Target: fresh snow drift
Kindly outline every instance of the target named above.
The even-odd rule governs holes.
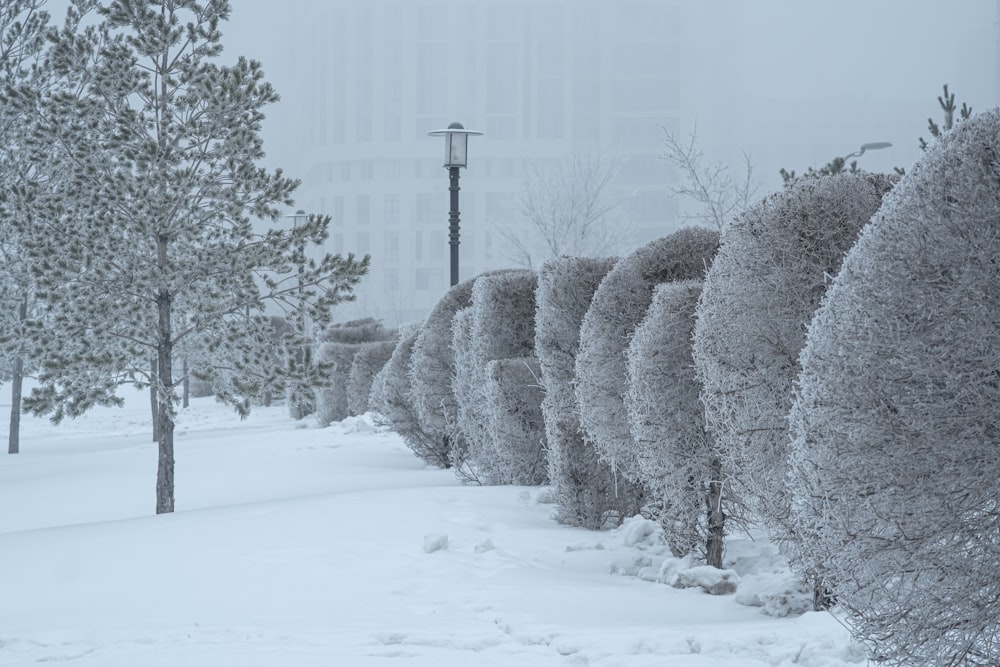
[[[557,525],[545,487],[480,487],[459,485],[452,472],[428,468],[407,449],[396,434],[376,430],[368,418],[351,418],[324,429],[288,419],[284,405],[258,409],[245,421],[211,399],[197,399],[178,415],[176,513],[154,516],[156,449],[150,438],[148,396],[128,393],[124,409],[100,409],[58,426],[28,416],[23,419],[22,454],[0,458],[0,666],[66,661],[75,666],[158,667],[385,665],[766,667],[841,667],[866,663],[863,653],[833,615],[811,612],[796,616],[804,596],[769,542],[730,539],[725,577],[672,558],[655,523],[636,517],[615,531],[597,532]],[[736,583],[736,594],[708,595],[702,587],[720,579]]]

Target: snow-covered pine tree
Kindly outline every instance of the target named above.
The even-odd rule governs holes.
[[[49,15],[43,10],[44,0],[11,0],[0,4],[0,190],[9,191],[22,187],[38,177],[38,169],[19,148],[21,131],[25,130],[21,111],[9,99],[8,92],[19,85],[43,90],[51,80],[49,73],[37,64],[43,54]],[[20,451],[20,421],[24,376],[32,367],[30,334],[37,329],[37,304],[31,271],[20,248],[19,235],[10,218],[30,219],[34,211],[29,206],[6,206],[0,218],[0,378],[11,381],[11,405],[8,435],[8,453],[15,454]]]
[[[256,166],[264,154],[260,133],[264,107],[278,99],[257,62],[240,57],[232,67],[216,64],[222,50],[220,26],[231,14],[227,0],[115,0],[98,9],[97,21],[82,31],[64,30],[53,36],[46,64],[65,85],[59,90],[37,91],[23,86],[14,99],[31,123],[31,141],[20,147],[59,178],[24,194],[39,210],[33,225],[20,228],[52,326],[38,388],[27,401],[36,413],[51,412],[55,419],[80,414],[94,404],[116,403],[115,387],[124,382],[157,382],[158,458],[156,513],[174,510],[175,347],[187,338],[199,338],[222,373],[208,377],[220,397],[246,413],[252,399],[281,386],[282,372],[270,365],[271,323],[263,313],[266,299],[294,312],[303,300],[313,322],[328,323],[332,305],[352,297],[351,290],[367,270],[368,261],[336,255],[307,260],[303,249],[324,242],[329,219],[316,215],[291,230],[276,228],[256,233],[251,218],[277,221],[298,182]],[[157,361],[155,378],[148,377],[151,354]]]
[[[660,517],[668,544],[675,556],[684,557],[704,545],[707,564],[722,568],[725,508],[723,471],[706,429],[691,352],[691,336],[694,326],[694,314],[703,284],[698,279],[661,284],[657,287],[646,315],[636,328],[627,352],[628,390],[625,399],[632,435],[636,444],[640,481],[662,505]]]
[[[593,443],[601,457],[612,466],[616,475],[636,480],[639,474],[636,448],[630,432],[624,398],[627,391],[626,352],[635,328],[646,314],[656,285],[677,280],[701,279],[710,265],[718,247],[719,232],[692,226],[647,244],[621,259],[602,281],[582,322],[580,334],[580,345],[576,360],[576,394],[580,405],[581,425],[586,438]]]
[[[843,258],[895,182],[897,177],[860,172],[797,180],[747,209],[723,231],[720,250],[706,278],[698,310],[694,338],[694,359],[702,389],[707,424],[714,437],[725,470],[731,475],[732,493],[761,520],[779,534],[788,510],[784,485],[787,470],[788,412],[799,367],[798,356],[805,342],[805,329]]]
[[[541,379],[544,390],[542,407],[547,439],[549,479],[554,491],[558,520],[563,523],[595,530],[638,514],[644,503],[642,488],[622,479],[616,479],[610,466],[600,458],[592,443],[584,439],[580,430],[579,407],[574,390],[576,357],[579,346],[581,324],[600,282],[617,262],[617,258],[562,257],[547,261],[540,267],[538,278],[535,345],[541,369]]]
[[[878,664],[993,666],[1000,655],[1000,580],[996,576],[1000,546],[1000,458],[996,455],[1000,438],[1000,180],[1000,110],[996,109],[966,119],[933,143],[890,193],[849,253],[809,326],[790,422],[790,485],[796,530],[797,566],[822,573],[835,593],[856,638],[865,642]]]

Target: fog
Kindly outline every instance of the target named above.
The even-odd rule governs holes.
[[[893,147],[861,156],[858,167],[874,172],[910,166],[920,153],[918,137],[930,138],[926,120],[943,118],[936,99],[944,83],[976,111],[997,105],[998,0],[825,0],[817,3],[798,0],[506,0],[283,0],[234,0],[231,21],[222,27],[225,62],[243,55],[260,61],[282,100],[268,109],[264,126],[267,163],[303,180],[295,207],[334,216],[329,251],[371,253],[372,271],[346,315],[376,315],[389,321],[419,320],[447,288],[447,174],[441,167],[442,141],[425,134],[454,120],[487,133],[470,144],[468,169],[462,171],[462,278],[511,263],[497,231],[523,228],[516,204],[526,161],[553,163],[580,150],[608,155],[624,166],[613,187],[623,203],[614,222],[623,232],[605,254],[619,254],[676,229],[692,206],[670,195],[679,175],[659,158],[664,127],[684,136],[695,129],[707,162],[722,162],[739,176],[747,153],[762,195],[781,187],[780,169],[816,168],[869,142],[890,142]]]
[[[687,131],[697,122],[699,142],[710,157],[738,161],[741,149],[751,154],[758,175],[767,189],[780,186],[779,169],[820,165],[836,155],[849,153],[866,141],[890,141],[893,148],[864,156],[863,167],[873,171],[908,165],[918,156],[917,136],[928,137],[927,117],[942,118],[935,99],[945,82],[961,101],[978,110],[997,105],[998,3],[994,0],[963,0],[959,3],[932,0],[842,0],[804,3],[797,0],[691,0],[682,4],[688,52],[682,54],[684,68],[693,73],[690,90],[682,91],[680,128]],[[282,102],[271,109],[265,128],[270,161],[295,172],[303,140],[301,107],[307,103],[305,64],[323,59],[332,49],[313,30],[317,17],[337,7],[361,7],[387,3],[368,0],[286,0],[278,5],[262,0],[236,0],[229,25],[224,27],[225,58],[245,55],[262,61],[268,78],[282,95]],[[625,13],[656,3],[564,0],[560,4],[583,13],[603,4]],[[449,7],[497,5],[484,0],[431,3],[445,18]],[[440,151],[433,139],[428,139],[429,158],[436,160]]]

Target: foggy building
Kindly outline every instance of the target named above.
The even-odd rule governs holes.
[[[390,322],[420,321],[449,287],[448,172],[442,168],[443,140],[426,134],[456,121],[486,134],[470,139],[468,169],[462,170],[460,272],[463,280],[486,270],[514,265],[498,229],[517,230],[525,224],[516,205],[526,161],[544,167],[578,152],[616,161],[620,168],[609,196],[619,203],[614,213],[628,233],[604,254],[620,254],[676,228],[676,205],[669,195],[670,168],[660,159],[662,127],[676,128],[681,104],[681,21],[679,3],[657,0],[614,3],[573,0],[498,0],[402,2],[398,0],[330,0],[305,17],[298,39],[307,41],[314,56],[302,64],[298,174],[304,179],[296,200],[301,208],[333,216],[328,251],[372,254],[372,271],[357,291],[358,303],[342,308],[352,316],[372,315]]]

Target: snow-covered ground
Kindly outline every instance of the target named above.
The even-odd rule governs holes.
[[[325,429],[290,421],[282,407],[258,408],[246,422],[211,399],[197,399],[177,419],[176,513],[154,517],[156,449],[151,441],[147,397],[130,393],[124,409],[101,409],[58,426],[28,416],[23,419],[22,454],[0,454],[0,666],[60,662],[83,666],[153,667],[423,665],[529,666],[540,665],[705,667],[836,667],[865,664],[864,654],[832,614],[777,615],[801,602],[793,582],[766,541],[733,540],[727,554],[740,582],[736,594],[710,596],[700,588],[677,588],[664,582],[705,582],[704,573],[668,558],[653,524],[636,518],[617,530],[599,533],[565,527],[551,521],[545,488],[460,486],[450,472],[427,468],[391,433],[377,431],[366,418],[354,418]],[[0,400],[5,432],[8,407]]]

